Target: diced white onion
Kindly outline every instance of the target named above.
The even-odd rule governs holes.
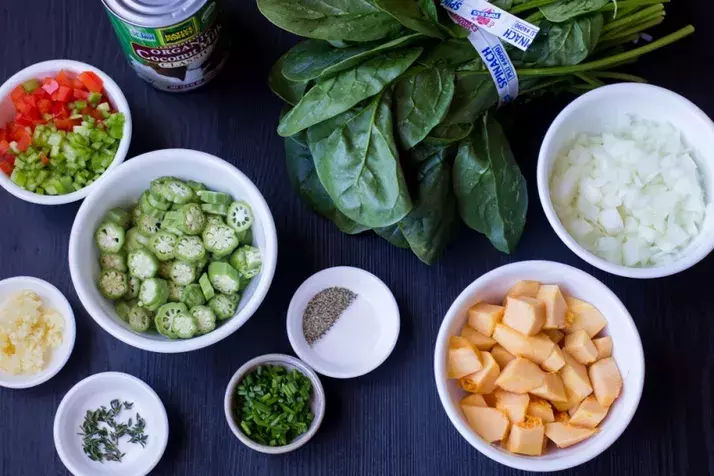
[[[623,114],[606,126],[602,134],[578,134],[557,157],[553,167],[550,183],[550,194],[558,217],[571,235],[583,246],[600,257],[618,264],[633,267],[651,267],[673,262],[700,232],[709,208],[700,173],[695,161],[696,153],[684,143],[681,132],[668,123],[661,123]]]

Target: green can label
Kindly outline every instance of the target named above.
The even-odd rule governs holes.
[[[221,34],[221,25],[218,20],[219,10],[215,1],[208,1],[195,15],[178,23],[159,28],[142,27],[127,22],[108,9],[110,19],[129,62],[138,75],[159,89],[167,91],[185,91],[196,88],[206,83],[218,73],[226,61],[227,51],[220,40]]]

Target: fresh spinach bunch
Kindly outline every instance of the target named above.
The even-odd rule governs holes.
[[[468,32],[452,22],[436,0],[257,0],[259,9],[273,24],[307,38],[285,53],[273,66],[269,79],[270,88],[288,104],[279,121],[278,133],[285,138],[287,170],[295,189],[315,212],[333,221],[342,232],[356,234],[371,230],[395,246],[411,249],[419,259],[430,264],[437,260],[462,224],[485,235],[500,252],[513,253],[525,227],[528,202],[526,184],[502,129],[490,111],[498,105],[498,95],[490,75],[466,37]],[[495,4],[538,24],[540,32],[529,51],[508,50],[518,70],[522,98],[562,92],[580,93],[604,85],[604,79],[643,80],[637,77],[609,70],[692,33],[692,26],[630,51],[623,47],[665,16],[661,0],[542,0],[492,0]]]

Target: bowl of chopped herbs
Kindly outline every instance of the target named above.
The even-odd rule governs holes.
[[[268,454],[280,454],[290,452],[304,445],[317,431],[322,421],[325,410],[325,394],[321,383],[316,373],[302,361],[294,357],[282,354],[267,354],[253,359],[245,363],[232,377],[225,394],[224,407],[226,418],[231,429],[238,439],[251,449]]]

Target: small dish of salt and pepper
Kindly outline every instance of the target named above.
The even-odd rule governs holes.
[[[400,325],[399,311],[395,298],[389,289],[379,278],[362,269],[350,267],[334,267],[318,272],[306,280],[297,290],[290,303],[287,316],[287,331],[289,339],[295,353],[318,373],[335,378],[351,378],[363,375],[375,369],[390,355],[397,341]]]

